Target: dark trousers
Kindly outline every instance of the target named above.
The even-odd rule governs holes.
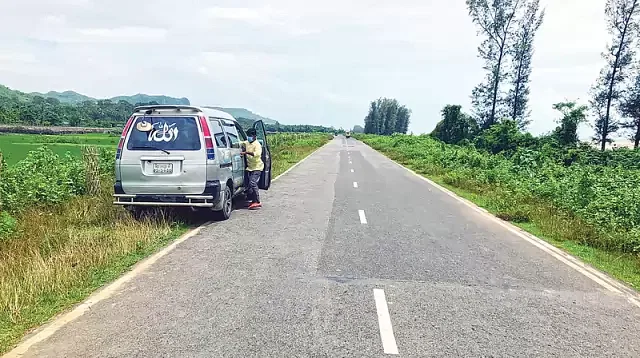
[[[247,198],[253,202],[260,203],[258,183],[261,176],[262,171],[249,171],[247,174],[248,180],[248,184],[246,194]]]

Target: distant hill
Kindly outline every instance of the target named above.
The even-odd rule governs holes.
[[[27,101],[31,99],[31,95],[15,90],[13,90],[5,86],[1,85],[0,86],[0,97],[15,99],[21,101]]]
[[[123,100],[132,104],[156,102],[159,104],[176,105],[189,105],[190,101],[186,98],[176,98],[163,95],[155,95],[138,94],[130,96],[118,96],[109,99],[113,102],[117,102]],[[52,91],[45,93],[41,93],[35,92],[30,94],[49,98],[57,98],[61,103],[77,104],[86,101],[97,101],[97,99],[72,91],[67,91],[61,92]]]
[[[270,118],[264,117],[254,113],[252,111],[242,108],[235,108],[215,107],[205,106],[208,108],[212,108],[216,109],[221,110],[230,114],[236,119],[241,118],[249,119],[253,121],[262,120],[266,124],[275,124],[278,122]]]
[[[57,91],[50,91],[44,94],[42,93],[34,92],[30,94],[34,96],[39,96],[47,98],[54,98],[58,100],[62,103],[76,104],[81,103],[85,101],[95,101],[95,99],[78,93],[73,91],[55,92]]]
[[[123,100],[133,104],[140,103],[146,103],[155,102],[162,105],[190,105],[190,102],[188,98],[177,98],[161,95],[155,95],[137,94],[130,96],[119,96],[111,98],[111,102],[117,102]]]

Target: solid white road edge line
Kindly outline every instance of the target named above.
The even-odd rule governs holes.
[[[35,332],[30,335],[29,334],[13,349],[1,357],[3,358],[22,357],[32,346],[48,338],[65,325],[86,313],[95,304],[114,295],[120,287],[146,270],[161,258],[175,249],[178,245],[196,235],[204,228],[213,223],[208,222],[189,231],[163,249],[134,265],[131,270],[113,282],[89,296],[86,300],[79,304],[69,311],[61,314],[39,328]],[[331,142],[331,140],[317,149],[282,173],[271,180],[274,182],[292,170]]]
[[[449,190],[395,161],[387,157],[369,146],[370,149],[401,167],[436,188],[467,206],[483,215],[488,219],[493,221],[507,230],[530,243],[549,254],[563,263],[579,272],[609,291],[623,296],[632,304],[640,308],[640,295],[632,289],[628,287],[624,284],[562,250],[535,236],[514,225],[495,216],[489,212],[470,201],[461,197]]]
[[[381,340],[382,342],[384,353],[397,355],[399,354],[394,334],[384,290],[382,289],[374,289],[374,298],[376,306]]]
[[[367,224],[367,221],[364,210],[358,210],[360,220],[361,224]]]
[[[358,188],[358,183],[357,182],[353,182],[353,186],[354,188]]]

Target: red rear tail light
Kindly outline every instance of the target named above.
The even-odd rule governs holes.
[[[121,135],[117,149],[116,155],[116,159],[120,159],[121,157],[124,142],[135,117],[131,116],[127,121]]]
[[[205,144],[207,156],[207,160],[211,160],[215,159],[215,152],[208,122],[206,116],[199,116],[200,125],[201,125],[204,137]]]

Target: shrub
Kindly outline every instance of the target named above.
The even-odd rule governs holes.
[[[25,159],[10,167],[5,168],[2,173],[2,179],[0,183],[0,208],[10,213],[17,213],[32,205],[59,203],[84,192],[85,186],[83,163],[78,159],[69,155],[60,157],[45,147],[34,151],[30,152]]]

